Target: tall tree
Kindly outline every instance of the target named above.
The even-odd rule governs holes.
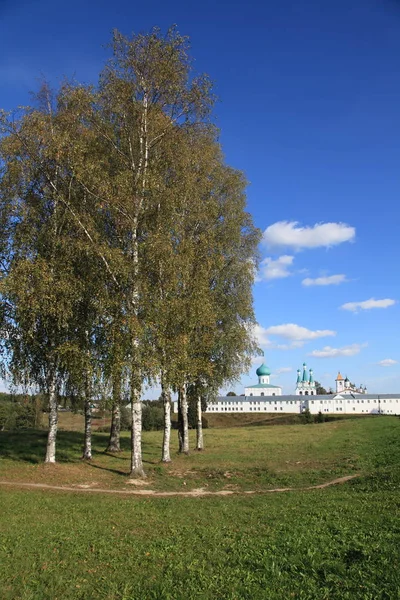
[[[319,383],[321,382],[315,381],[315,386],[317,395],[324,395],[328,394],[327,390]]]
[[[38,97],[39,105],[36,110],[25,110],[19,118],[3,113],[0,124],[2,136],[0,154],[3,167],[1,186],[1,210],[7,221],[8,248],[7,265],[1,285],[1,293],[7,333],[6,342],[9,359],[9,367],[15,383],[36,386],[47,393],[49,404],[49,431],[46,458],[46,462],[55,462],[55,450],[57,427],[57,394],[65,373],[62,357],[63,348],[69,337],[71,320],[79,294],[79,285],[71,268],[70,255],[75,246],[68,243],[74,237],[75,227],[64,201],[70,192],[68,188],[69,181],[61,171],[55,155],[60,132],[56,109],[47,86],[43,87]]]
[[[98,93],[94,95],[84,119],[97,134],[106,151],[108,166],[101,165],[97,179],[86,186],[97,198],[102,198],[115,216],[126,259],[129,263],[122,286],[124,291],[124,307],[130,339],[130,377],[132,416],[132,447],[131,476],[144,476],[141,448],[141,393],[143,380],[155,374],[147,339],[145,316],[148,300],[142,292],[142,282],[147,273],[142,247],[151,243],[152,223],[148,217],[153,206],[163,201],[158,194],[157,169],[164,161],[164,145],[172,131],[204,117],[208,111],[211,100],[207,78],[192,78],[188,53],[188,40],[172,29],[164,36],[155,28],[149,35],[140,35],[129,39],[115,31],[112,44],[113,57],[101,76]]]

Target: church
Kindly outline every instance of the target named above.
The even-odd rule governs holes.
[[[245,396],[278,396],[282,395],[282,389],[280,386],[270,385],[270,378],[271,372],[269,368],[263,363],[256,371],[256,375],[258,376],[258,383],[251,386],[245,388]]]
[[[339,373],[336,379],[336,392],[318,396],[312,370],[307,371],[307,365],[303,362],[303,371],[297,370],[297,379],[293,395],[283,395],[281,386],[270,384],[271,370],[264,362],[256,371],[258,382],[245,388],[245,394],[238,396],[219,396],[213,401],[208,403],[207,413],[229,413],[244,412],[248,413],[301,414],[307,409],[313,414],[323,413],[338,414],[375,414],[400,415],[400,393],[394,394],[368,394],[366,386],[357,387]]]
[[[350,381],[346,375],[345,380],[339,370],[336,380],[336,392],[342,394],[346,394],[346,395],[354,393],[359,394],[367,394],[367,389],[365,385],[363,388],[362,384],[357,388],[354,384],[350,383]]]
[[[302,377],[300,369],[297,370],[297,378],[295,394],[298,395],[316,395],[316,389],[314,380],[313,375],[313,370],[310,368],[308,376],[307,371],[306,363],[303,363],[303,372]]]

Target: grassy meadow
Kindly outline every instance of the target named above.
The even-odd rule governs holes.
[[[144,460],[148,477],[141,489],[180,491],[197,489],[239,492],[229,496],[155,498],[123,495],[81,493],[81,489],[136,489],[127,476],[129,469],[128,435],[123,438],[123,451],[117,457],[104,453],[107,434],[94,433],[94,458],[89,465],[80,461],[82,434],[77,431],[60,431],[57,466],[42,465],[46,438],[44,431],[8,432],[0,433],[0,480],[76,486],[76,493],[0,486],[0,599],[42,600],[245,599],[400,599],[400,419],[393,417],[366,417],[319,424],[220,428],[205,431],[206,451],[186,457],[176,455],[176,431],[173,437],[173,464],[159,464],[162,432],[144,432]],[[301,490],[351,473],[361,476],[344,484],[323,489]],[[293,491],[267,494],[261,492],[278,487],[292,487]],[[259,493],[248,495],[240,492],[253,490]]]

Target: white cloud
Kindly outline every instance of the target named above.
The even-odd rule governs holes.
[[[345,274],[339,274],[335,275],[328,276],[315,278],[306,278],[302,281],[302,285],[307,286],[320,286],[337,285],[343,283],[347,281]]]
[[[398,364],[398,361],[388,358],[389,359],[384,359],[378,362],[377,364],[384,367],[388,367],[393,366],[396,364]]]
[[[293,368],[291,367],[281,367],[276,370],[276,374],[286,373],[288,372],[292,372],[293,370]]]
[[[253,329],[253,334],[259,346],[263,347],[274,348],[281,350],[287,350],[297,348],[301,348],[306,342],[326,336],[335,336],[337,332],[330,330],[317,330],[313,331],[295,324],[284,324],[265,328],[257,324]],[[274,336],[286,339],[290,342],[283,344],[273,342],[270,338],[270,336]]]
[[[258,356],[253,356],[251,359],[251,364],[253,365],[257,365],[257,367],[261,365],[262,364],[264,360],[264,356],[262,355],[256,355]]]
[[[265,258],[261,263],[260,270],[258,277],[258,280],[269,280],[273,279],[286,278],[292,274],[288,269],[293,264],[294,256],[284,255],[279,257],[275,260],[269,257]]]
[[[269,339],[268,340],[267,330],[258,324],[256,324],[253,329],[253,334],[259,346],[269,346],[271,343]],[[257,357],[258,360],[261,357]]]
[[[292,372],[294,368],[290,367],[283,367],[276,369],[276,371],[275,372],[271,374],[271,379],[278,379],[280,374]]]
[[[301,227],[297,221],[280,221],[270,226],[264,231],[263,238],[264,243],[270,247],[274,247],[285,246],[300,250],[308,248],[329,247],[354,240],[356,231],[355,228],[343,223],[318,223],[310,227]]]
[[[396,300],[387,298],[389,299],[376,300],[373,298],[365,301],[357,302],[349,302],[344,304],[339,308],[353,312],[358,312],[358,310],[367,310],[375,308],[386,308],[395,304]]]
[[[342,356],[352,356],[359,353],[361,349],[368,344],[355,344],[357,343],[339,348],[333,348],[329,346],[325,346],[322,350],[315,350],[307,355],[318,358],[328,358]]]
[[[270,335],[277,336],[294,341],[299,341],[303,342],[323,337],[336,335],[336,332],[331,330],[317,330],[313,331],[293,323],[284,324],[270,327],[264,330],[266,335]]]

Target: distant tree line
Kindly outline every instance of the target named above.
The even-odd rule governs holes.
[[[46,402],[44,397],[40,395],[18,394],[0,393],[0,431],[16,429],[21,429],[38,428],[42,426],[43,410]]]
[[[214,98],[208,77],[193,74],[188,43],[173,27],[164,35],[158,29],[128,39],[115,30],[111,43],[112,53],[96,85],[88,86],[66,81],[55,92],[44,82],[32,106],[8,113],[0,111],[0,323],[3,370],[15,385],[37,390],[47,397],[49,420],[46,462],[56,462],[57,410],[61,394],[84,406],[85,422],[84,458],[91,459],[92,404],[106,397],[112,418],[108,451],[120,450],[121,406],[129,403],[132,427],[131,446],[131,476],[144,476],[141,445],[142,424],[148,417],[140,402],[144,385],[160,384],[164,436],[161,460],[170,462],[171,392],[178,393],[178,428],[180,452],[189,453],[189,416],[194,406],[197,434],[196,449],[203,449],[202,414],[206,400],[248,367],[256,346],[251,334],[254,320],[251,289],[258,258],[257,249],[260,235],[245,207],[245,178],[225,163],[211,117]]]

